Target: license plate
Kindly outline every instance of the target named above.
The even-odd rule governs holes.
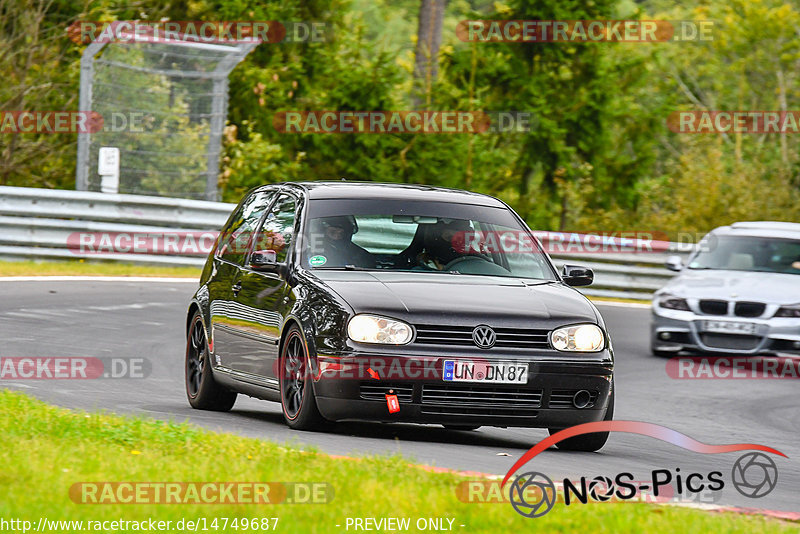
[[[743,334],[752,334],[756,332],[756,324],[752,323],[738,322],[723,321],[705,320],[703,326],[703,330],[706,332]]]
[[[501,383],[518,384],[527,384],[528,372],[528,364],[511,362],[479,362],[467,360],[445,360],[443,370],[443,380],[457,382]]]

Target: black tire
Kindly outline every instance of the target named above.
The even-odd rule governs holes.
[[[200,313],[195,311],[188,331],[185,364],[185,382],[187,397],[191,406],[196,409],[215,411],[230,411],[237,399],[237,393],[229,390],[216,382],[213,373],[205,330]]]
[[[654,348],[654,344],[651,339],[650,350],[652,355],[656,357],[665,358],[673,357],[678,355],[679,351],[668,351],[658,350]]]
[[[450,430],[463,431],[473,431],[478,429],[481,427],[478,425],[460,425],[446,424],[442,426],[446,429]]]
[[[319,428],[325,421],[318,409],[309,371],[309,358],[308,351],[301,332],[297,325],[292,325],[287,334],[282,347],[278,366],[282,412],[286,423],[290,428],[298,430],[314,430]]]
[[[650,349],[653,356],[661,358],[669,358],[677,355],[678,353],[677,352],[669,351],[662,351],[654,349]]]
[[[599,432],[575,436],[561,441],[555,445],[560,450],[590,452],[599,451],[606,443],[610,432]],[[603,420],[608,421],[613,420],[615,395],[615,389],[612,381],[611,393],[605,416]],[[548,429],[550,436],[563,429]]]

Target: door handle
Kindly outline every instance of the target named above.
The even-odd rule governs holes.
[[[241,282],[236,282],[231,288],[234,297],[238,296],[238,293],[242,290],[242,286]]]

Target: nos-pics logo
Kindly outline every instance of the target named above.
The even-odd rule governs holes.
[[[677,468],[673,470],[659,469],[651,471],[651,481],[646,484],[635,482],[633,474],[626,472],[619,473],[612,478],[600,475],[593,478],[581,477],[577,482],[565,478],[561,483],[563,502],[568,506],[576,502],[586,504],[590,499],[597,502],[606,502],[614,499],[624,501],[633,499],[646,491],[651,491],[654,497],[692,494],[721,491],[726,485],[721,471],[712,471],[708,473],[684,472]],[[509,470],[500,486],[505,486],[513,473],[539,453],[562,440],[577,435],[596,432],[623,432],[641,434],[672,443],[691,451],[704,454],[715,454],[746,450],[766,452],[786,457],[783,453],[767,446],[754,444],[710,445],[699,442],[690,437],[660,425],[631,421],[604,421],[579,425],[556,433],[535,445]],[[545,473],[530,471],[517,476],[509,487],[510,504],[523,517],[534,518],[547,514],[554,506],[559,496],[557,485]],[[742,495],[749,498],[760,498],[769,494],[777,485],[778,469],[772,458],[761,452],[748,452],[737,459],[731,470],[730,481],[734,488]]]

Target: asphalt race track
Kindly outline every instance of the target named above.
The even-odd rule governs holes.
[[[422,464],[503,475],[528,448],[548,435],[546,430],[485,428],[473,432],[451,431],[437,426],[343,423],[326,433],[292,431],[283,424],[279,405],[240,396],[231,414],[191,410],[185,398],[183,375],[185,310],[196,285],[184,282],[96,281],[43,280],[39,281],[0,281],[0,357],[42,356],[143,357],[153,366],[148,378],[80,380],[2,380],[0,386],[19,390],[64,407],[129,413],[179,421],[188,421],[213,430],[310,445],[330,454],[399,453]],[[649,437],[615,433],[601,453],[570,453],[550,449],[537,457],[524,469],[543,472],[553,479],[604,476],[613,477],[624,470],[633,474],[636,480],[650,480],[652,469],[680,470],[681,475],[722,471],[725,486],[715,504],[800,512],[800,380],[675,380],[666,375],[664,359],[653,358],[648,351],[649,310],[638,307],[599,305],[612,336],[616,357],[617,401],[615,419],[644,421],[663,425],[708,444],[759,443],[778,449],[790,458],[773,457],[778,467],[778,485],[769,495],[755,500],[741,496],[731,484],[731,466],[744,453],[700,454]]]

